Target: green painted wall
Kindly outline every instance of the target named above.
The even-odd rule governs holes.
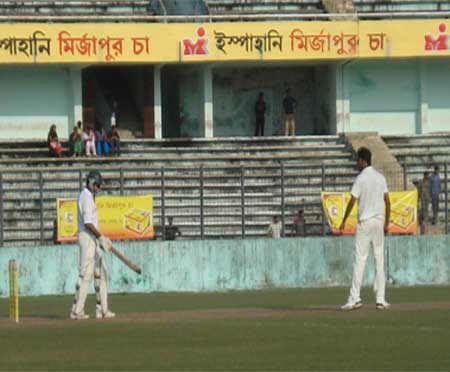
[[[110,277],[110,292],[196,291],[214,291],[292,287],[350,286],[354,239],[350,237],[299,238],[242,240],[150,242],[117,242],[117,247],[122,250],[134,261],[142,265],[143,273],[140,277],[132,272],[114,257],[107,256]],[[8,261],[15,258],[20,266],[20,286],[22,295],[64,294],[74,292],[74,285],[77,277],[78,249],[76,245],[59,245],[31,248],[0,248],[0,296],[7,296]],[[387,237],[386,250],[386,270],[390,283],[399,285],[436,284],[450,284],[450,236],[403,237]],[[365,285],[371,285],[373,278],[373,259],[369,257],[365,280]]]
[[[203,99],[204,101],[202,67],[200,66],[167,66],[162,69],[162,133],[164,138],[191,137],[204,137],[204,112]]]
[[[418,125],[420,96],[418,63],[406,61],[377,61],[359,62],[355,61],[346,68],[345,83],[349,86],[348,91],[350,103],[350,119],[349,128],[345,128],[345,131],[377,131],[383,134],[414,134]]]
[[[317,67],[309,66],[282,67],[276,66],[263,68],[259,66],[246,67],[220,68],[214,69],[214,92],[213,97],[214,109],[214,133],[215,137],[230,136],[253,136],[255,131],[255,123],[254,106],[259,92],[263,92],[266,100],[266,109],[265,136],[278,135],[284,133],[284,129],[282,121],[282,103],[287,87],[291,88],[293,96],[297,99],[298,105],[296,115],[296,131],[297,135],[329,134],[330,111],[333,110],[334,100],[330,95],[334,92],[329,78],[332,68],[326,65]]]
[[[449,58],[444,60],[437,60],[424,62],[426,66],[427,92],[428,114],[428,124],[424,131],[424,132],[445,131],[450,131],[450,62]]]
[[[0,67],[0,139],[20,138],[25,139],[46,139],[49,128],[52,124],[56,124],[58,135],[62,138],[67,138],[74,124],[70,122],[73,115],[72,95],[70,80],[70,72],[68,68],[57,67]]]
[[[360,131],[377,131],[381,134],[416,134],[443,131],[450,131],[450,100],[448,99],[450,91],[450,61],[447,57],[443,59],[396,61],[389,60],[377,61],[353,61],[344,68],[344,99],[348,100],[350,108],[349,113],[350,120],[344,123],[343,131],[347,132]]]

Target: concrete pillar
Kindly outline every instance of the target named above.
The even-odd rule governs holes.
[[[416,126],[416,134],[426,133],[429,131],[428,118],[429,105],[428,100],[428,84],[427,77],[428,73],[427,66],[427,62],[422,59],[419,63],[419,70],[420,92],[420,108],[419,113],[420,117]]]
[[[203,71],[204,97],[204,136],[207,138],[212,138],[214,134],[213,131],[213,78],[212,69],[209,65],[204,67]]]
[[[70,79],[71,99],[73,108],[71,113],[68,127],[69,131],[68,136],[72,131],[73,127],[75,126],[77,122],[83,120],[82,94],[82,68],[78,66],[70,67]]]
[[[348,86],[349,86],[348,81],[349,77],[347,71],[346,64],[341,64],[336,67],[336,129],[337,133],[343,133],[349,131],[350,127],[350,104]]]
[[[162,66],[161,65],[157,66],[154,66],[154,112],[154,139],[162,139],[162,104],[161,81],[161,72]]]
[[[143,117],[144,121],[143,126],[143,138],[155,138],[155,132],[154,121],[155,117],[154,112],[154,73],[152,67],[144,67],[142,70],[144,84],[143,105]]]

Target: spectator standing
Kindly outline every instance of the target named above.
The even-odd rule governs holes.
[[[168,222],[170,223],[166,226],[165,227],[165,240],[175,240],[177,235],[180,236],[182,235],[180,230],[177,226],[173,225],[173,217],[168,217]]]
[[[285,137],[290,135],[294,136],[296,132],[295,125],[295,113],[297,102],[295,98],[291,94],[291,90],[289,87],[286,91],[286,95],[282,102],[283,106],[285,123]]]
[[[260,92],[258,96],[257,100],[255,104],[255,119],[256,123],[255,132],[255,136],[264,136],[265,117],[266,105],[263,92]]]
[[[291,232],[291,236],[302,237],[306,236],[306,230],[304,214],[304,210],[300,209],[294,219]]]
[[[436,166],[434,167],[434,171],[429,177],[431,193],[431,200],[433,217],[432,218],[432,224],[435,225],[438,219],[439,209],[439,195],[441,190],[439,172],[439,168],[440,167]]]
[[[117,119],[116,115],[117,111],[117,106],[118,108],[117,101],[113,98],[112,97],[111,107],[111,111],[110,126],[116,126],[117,124]]]
[[[431,200],[431,192],[429,176],[429,172],[424,172],[422,181],[420,181],[418,185],[419,207],[419,213],[420,232],[423,236],[428,233],[429,213],[429,207]]]
[[[390,305],[385,298],[384,250],[384,234],[388,229],[390,214],[390,201],[385,177],[374,169],[371,165],[371,153],[369,149],[362,147],[357,152],[357,167],[360,172],[355,181],[351,190],[351,198],[344,215],[340,230],[344,230],[346,221],[352,210],[354,204],[358,199],[358,222],[356,230],[352,283],[347,303],[340,308],[344,310],[352,310],[362,308],[360,293],[366,261],[369,253],[370,246],[372,245],[375,259],[375,280],[374,287],[376,295],[376,310],[388,309]]]
[[[267,229],[267,236],[271,238],[279,238],[281,237],[281,233],[282,227],[281,222],[279,216],[274,216],[273,218],[273,222],[269,224],[268,228]]]
[[[61,157],[62,153],[62,147],[60,142],[59,141],[56,129],[56,125],[52,124],[50,128],[48,134],[47,139],[47,143],[50,157]]]
[[[110,151],[111,155],[118,156],[120,156],[120,135],[119,133],[116,125],[112,125],[111,128],[109,135],[109,139]]]

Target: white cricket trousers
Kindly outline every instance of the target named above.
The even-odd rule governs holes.
[[[86,232],[80,232],[78,236],[78,240],[80,248],[80,257],[79,274],[76,286],[76,291],[74,303],[71,311],[76,315],[84,313],[84,308],[89,286],[93,278],[96,295],[96,310],[97,314],[104,314],[108,311],[107,274],[106,264],[102,254],[103,253],[96,240],[93,236]]]
[[[88,157],[91,156],[96,156],[96,150],[95,141],[91,140],[90,140],[85,143],[85,148],[86,154]]]
[[[350,297],[356,302],[361,301],[360,292],[362,284],[365,267],[371,244],[373,247],[375,266],[375,276],[374,289],[376,296],[376,303],[383,303],[385,300],[385,284],[384,261],[384,217],[375,217],[359,222],[357,226],[354,257],[352,283],[350,291]]]

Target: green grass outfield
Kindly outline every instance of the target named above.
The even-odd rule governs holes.
[[[450,287],[421,287],[417,288],[388,288],[388,296],[394,307],[387,311],[375,311],[373,291],[367,289],[363,291],[364,308],[358,311],[342,312],[337,309],[346,300],[348,288],[275,290],[196,294],[177,293],[140,295],[110,295],[111,308],[118,314],[118,318],[110,320],[71,321],[66,318],[73,297],[66,296],[21,298],[21,322],[17,325],[7,319],[8,303],[6,299],[0,299],[0,370],[16,371],[61,370],[81,371],[146,370],[352,370],[450,370]],[[87,310],[93,314],[93,295],[89,295]]]

